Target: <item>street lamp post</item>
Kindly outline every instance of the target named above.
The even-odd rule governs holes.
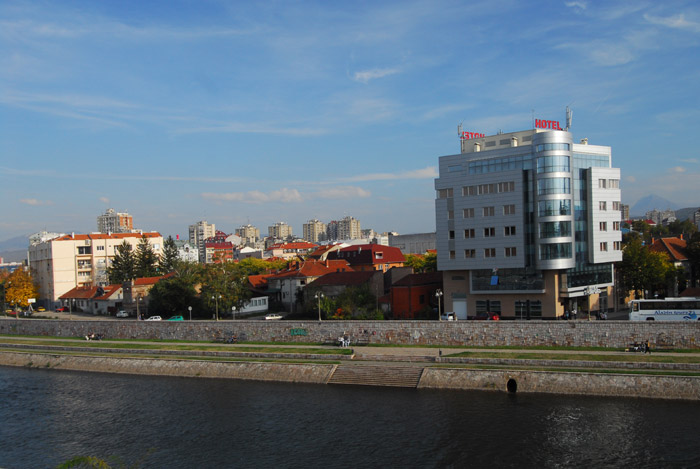
[[[140,318],[140,314],[139,305],[142,300],[142,297],[138,296],[137,296],[136,300],[137,312],[137,320],[141,319]]]
[[[216,321],[218,321],[218,299],[222,298],[221,297],[221,295],[215,295],[211,298],[215,300],[216,314]]]
[[[315,294],[314,298],[318,300],[318,319],[320,323],[321,321],[321,313],[320,304],[321,300],[324,296],[325,295],[321,292],[319,292]]]
[[[438,316],[440,322],[441,320],[441,298],[443,295],[443,293],[441,289],[437,289],[435,292],[435,296],[438,302]]]
[[[188,306],[189,315],[189,319],[191,322],[192,318],[192,307],[190,306]]]
[[[233,320],[235,320],[235,316],[236,306],[232,306],[232,316]]]

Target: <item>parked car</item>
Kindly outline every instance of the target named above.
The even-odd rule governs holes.
[[[183,316],[172,316],[166,321],[184,321]]]
[[[46,310],[46,308],[42,306],[40,306],[35,310],[38,312],[45,312]]]
[[[150,316],[150,317],[145,320],[147,321],[160,321],[163,319],[159,316]]]
[[[282,316],[278,314],[274,314],[270,313],[272,314],[268,314],[265,316],[265,320],[278,320],[282,319]]]
[[[69,312],[69,308],[65,306],[63,306],[55,309],[56,312]]]
[[[456,313],[452,312],[442,313],[442,320],[445,321],[456,321],[457,319]]]
[[[127,318],[129,317],[129,313],[127,311],[121,310],[116,314],[117,319],[118,318]]]
[[[473,319],[476,320],[490,320],[497,321],[501,319],[497,313],[487,312],[481,312],[476,314]]]

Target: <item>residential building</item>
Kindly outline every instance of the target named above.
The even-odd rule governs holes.
[[[235,246],[230,240],[230,236],[222,231],[216,231],[215,235],[209,238],[204,241],[205,256],[204,261],[205,264],[228,262],[234,260]]]
[[[328,273],[308,284],[305,293],[305,302],[314,302],[314,295],[318,292],[322,292],[326,297],[333,298],[337,297],[349,288],[356,288],[366,286],[371,294],[378,299],[384,294],[384,275],[381,271],[375,270],[370,271],[340,271]]]
[[[104,287],[76,287],[60,296],[61,305],[69,307],[69,311],[76,312],[85,312],[97,315],[113,315],[123,307],[123,290],[122,285],[108,285]]]
[[[285,240],[293,236],[291,226],[284,222],[277,222],[276,224],[268,227],[268,234],[270,238]]]
[[[690,262],[687,255],[687,241],[681,237],[669,237],[657,239],[649,246],[649,250],[653,252],[661,252],[668,256],[669,260],[675,268],[682,268],[687,279],[692,279],[692,270]],[[673,279],[669,279],[668,288],[668,296],[677,297],[679,293],[678,279],[674,277]]]
[[[337,239],[343,240],[358,239],[362,238],[362,231],[360,221],[351,216],[347,216],[338,222],[338,228]]]
[[[303,257],[305,256],[317,248],[317,245],[312,243],[301,241],[303,242],[277,243],[266,249],[266,257],[273,257],[285,259],[291,259],[297,257]]]
[[[402,235],[394,234],[389,234],[389,246],[391,246],[399,248],[403,254],[424,254],[429,251],[436,249],[436,232],[430,233],[422,233]]]
[[[133,229],[133,217],[126,212],[122,213],[115,212],[113,208],[108,208],[105,213],[97,217],[97,231],[103,233],[130,233]]]
[[[625,221],[630,219],[629,213],[630,215],[630,206],[627,204],[622,204],[621,202],[620,206],[621,212],[621,221]]]
[[[317,243],[326,239],[326,225],[322,222],[316,219],[312,219],[303,225],[303,239],[313,243]]]
[[[215,236],[216,232],[215,224],[210,224],[205,221],[200,221],[195,224],[189,226],[189,242],[198,248],[198,259],[200,263],[204,263],[206,260],[206,252],[204,244],[205,240]]]
[[[594,309],[607,310],[613,283],[613,263],[622,260],[620,220],[620,169],[612,167],[611,147],[589,145],[587,138],[576,144],[569,130],[559,130],[558,122],[537,120],[535,129],[489,136],[467,132],[462,133],[461,154],[439,157],[439,178],[435,180],[436,198],[436,236],[438,269],[443,272],[444,307],[461,317],[487,311],[497,313],[505,318],[528,317],[555,318],[575,309],[580,313]]]
[[[330,241],[334,241],[339,240],[339,230],[338,221],[332,219],[326,226],[326,240]]]
[[[239,236],[242,240],[243,244],[248,247],[255,247],[255,245],[260,239],[260,230],[256,227],[250,224],[242,226],[235,230],[235,234]]]
[[[402,267],[405,260],[405,258],[398,248],[375,244],[365,244],[361,245],[353,245],[337,250],[331,250],[327,252],[327,259],[332,260],[344,260],[348,262],[352,269],[356,271],[379,270],[386,272],[391,269],[397,267]]]
[[[163,238],[158,232],[149,233],[75,234],[66,235],[29,245],[29,264],[33,271],[34,277],[39,286],[39,296],[50,307],[65,293],[77,287],[104,287],[108,286],[107,270],[117,251],[117,247],[126,241],[135,253],[143,234],[157,255],[162,254]]]
[[[199,254],[197,248],[192,244],[184,240],[176,239],[175,242],[178,252],[178,258],[186,262],[199,262]]]
[[[123,284],[124,302],[124,309],[128,310],[139,319],[141,319],[148,316],[149,296],[149,292],[153,287],[157,283],[161,280],[171,277],[175,274],[171,273],[163,276],[147,277],[138,278],[128,281]]]
[[[297,304],[301,299],[305,286],[327,273],[334,272],[347,271],[351,270],[347,262],[343,260],[327,261],[319,261],[309,260],[306,261],[294,263],[286,270],[270,276],[266,278],[268,286],[267,290],[270,295],[274,295],[276,301],[281,304],[290,312],[294,312]]]
[[[391,286],[391,310],[394,319],[433,319],[437,318],[438,305],[438,301],[441,301],[441,297],[435,295],[436,291],[442,288],[442,272],[431,272],[429,273],[419,273],[406,275]],[[466,316],[458,319],[467,319]]]
[[[655,224],[659,225],[663,224],[664,220],[667,220],[672,218],[675,219],[675,211],[670,209],[662,210],[662,211],[654,209],[645,213],[645,219],[653,220]]]

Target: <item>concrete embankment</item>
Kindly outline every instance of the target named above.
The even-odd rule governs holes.
[[[435,389],[495,391],[517,393],[546,393],[672,399],[700,400],[700,377],[647,375],[641,374],[510,370],[482,370],[412,365],[406,366],[421,372],[416,388]],[[7,351],[0,353],[0,365],[65,370],[169,376],[217,378],[323,384],[332,383],[343,384],[342,380],[332,378],[339,366],[330,364],[283,363],[206,361],[190,359],[108,357]],[[396,368],[395,364],[390,365],[378,363],[371,366],[356,366],[352,368],[374,369],[385,376],[386,382],[366,380],[364,384],[391,386],[391,368]],[[359,384],[355,381],[344,384]]]

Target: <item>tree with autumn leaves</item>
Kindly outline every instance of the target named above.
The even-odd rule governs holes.
[[[20,267],[3,279],[2,283],[5,295],[5,303],[14,309],[24,309],[28,307],[30,298],[37,298],[38,292],[38,288],[32,278],[30,273],[21,268]]]

